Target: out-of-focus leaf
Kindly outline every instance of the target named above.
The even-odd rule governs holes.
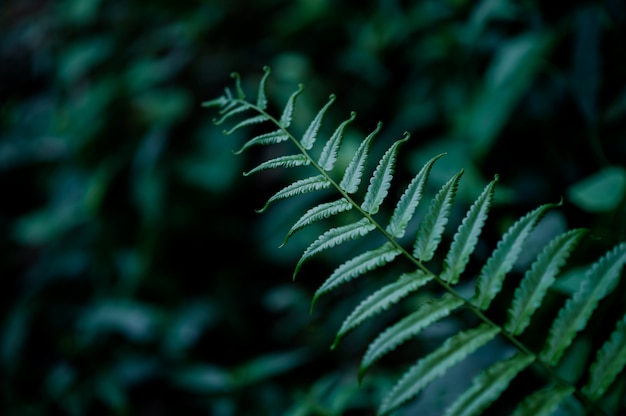
[[[162,320],[161,315],[157,310],[147,305],[126,300],[109,299],[93,304],[83,312],[82,316],[78,319],[78,329],[84,342],[89,343],[95,336],[117,333],[127,337],[130,341],[141,342],[148,341],[152,339],[156,336],[158,328]]]
[[[225,393],[231,390],[235,387],[231,376],[227,370],[219,366],[210,364],[196,364],[175,373],[173,377],[173,381],[182,388],[193,392],[205,394],[218,393]]]
[[[162,88],[160,89],[150,90],[140,94],[135,98],[135,103],[140,113],[143,120],[147,123],[153,125],[169,125],[181,119],[190,109],[192,102],[191,94],[186,90],[179,88]]]
[[[109,57],[114,49],[114,43],[111,37],[105,36],[100,36],[80,40],[70,46],[65,47],[59,63],[59,75],[64,82],[69,83],[77,81],[79,77],[86,75],[89,71]]]
[[[241,386],[263,381],[275,376],[291,371],[308,361],[310,358],[310,353],[306,350],[294,350],[292,351],[278,351],[255,358],[235,368],[232,373],[233,380],[236,384]]]
[[[549,32],[534,31],[522,34],[503,43],[498,49],[485,75],[483,86],[478,88],[474,99],[467,109],[460,114],[457,120],[456,135],[469,141],[470,145],[469,149],[473,158],[481,159],[491,147],[495,139],[511,116],[516,106],[528,89],[537,73],[545,63],[545,56],[554,44],[554,35]]]
[[[618,205],[626,196],[626,169],[618,166],[613,166],[604,168],[570,187],[568,191],[568,198],[575,204],[582,209],[589,212],[606,212],[615,209]]]

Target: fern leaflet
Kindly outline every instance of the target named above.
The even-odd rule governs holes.
[[[400,276],[398,280],[381,288],[360,303],[346,319],[343,323],[335,338],[335,340],[331,348],[334,349],[346,333],[352,330],[361,323],[367,319],[389,308],[392,304],[396,303],[402,298],[417,290],[431,280],[432,276],[424,273],[420,270],[413,273],[406,273]]]
[[[442,346],[432,353],[420,360],[403,375],[384,400],[379,411],[381,415],[387,414],[417,394],[433,380],[441,375],[452,366],[491,340],[499,333],[499,329],[482,323],[478,328],[464,331],[446,340]]]

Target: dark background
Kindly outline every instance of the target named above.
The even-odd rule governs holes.
[[[217,113],[200,106],[232,85],[231,72],[241,73],[244,87],[253,97],[265,64],[272,68],[267,91],[276,112],[301,82],[305,87],[294,128],[302,128],[334,92],[338,98],[325,120],[330,129],[356,111],[345,146],[355,145],[381,121],[384,125],[371,153],[378,155],[407,130],[413,137],[402,146],[395,181],[406,183],[434,154],[448,152],[433,170],[431,192],[461,168],[465,170],[458,199],[467,207],[494,174],[500,174],[496,203],[484,237],[492,244],[513,220],[542,203],[564,201],[563,207],[547,218],[546,234],[574,227],[589,227],[592,244],[583,243],[573,265],[585,265],[626,236],[626,54],[626,4],[619,0],[558,2],[487,0],[374,1],[282,0],[234,1],[9,0],[0,7],[0,384],[3,413],[9,415],[246,415],[373,414],[381,395],[397,375],[393,358],[359,388],[355,380],[360,357],[377,325],[349,335],[335,351],[329,351],[335,332],[354,304],[329,295],[309,316],[310,297],[336,262],[317,261],[305,266],[294,284],[290,278],[301,251],[321,229],[303,231],[281,250],[276,247],[306,206],[283,201],[261,216],[253,212],[287,180],[276,172],[245,178],[240,174],[272,154],[259,148],[235,157],[232,153],[249,137],[244,130],[227,137],[211,122]],[[442,404],[432,399],[425,409],[437,415]],[[559,289],[568,294],[576,277]],[[614,319],[623,308],[606,309]]]

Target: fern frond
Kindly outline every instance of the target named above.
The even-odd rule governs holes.
[[[564,399],[572,394],[576,390],[572,387],[567,385],[558,385],[549,387],[539,390],[525,398],[518,406],[515,410],[512,416],[548,416],[552,414],[557,407]]]
[[[227,88],[221,97],[202,103],[206,107],[219,107],[218,125],[227,120],[239,120],[225,135],[254,124],[261,124],[269,130],[248,140],[237,153],[258,145],[272,145],[290,140],[297,148],[297,153],[265,160],[243,175],[270,169],[310,166],[314,173],[285,187],[270,197],[260,212],[279,200],[326,188],[334,188],[336,199],[310,207],[289,229],[281,246],[296,232],[316,222],[353,209],[356,215],[318,235],[302,254],[294,269],[294,278],[304,263],[314,256],[377,230],[384,242],[372,249],[356,253],[337,267],[315,292],[311,302],[311,311],[320,297],[343,284],[403,257],[415,271],[400,275],[395,281],[380,285],[364,298],[343,321],[331,346],[335,349],[345,336],[367,320],[377,317],[387,309],[421,290],[428,283],[436,284],[443,293],[440,297],[422,304],[418,308],[382,330],[369,344],[360,364],[358,381],[379,359],[464,305],[478,323],[474,329],[461,329],[405,371],[384,399],[379,409],[381,415],[390,413],[417,395],[448,370],[499,334],[518,350],[509,358],[500,360],[483,370],[447,410],[448,415],[477,415],[494,404],[517,376],[533,365],[543,370],[547,387],[525,397],[515,410],[515,415],[547,416],[569,397],[591,411],[598,413],[608,391],[626,365],[626,316],[622,317],[587,369],[587,379],[577,375],[566,382],[555,368],[564,352],[587,325],[599,302],[617,287],[626,259],[626,243],[617,245],[589,267],[579,288],[561,307],[552,323],[542,350],[537,356],[519,337],[529,325],[534,314],[542,306],[548,290],[585,233],[582,229],[565,232],[552,239],[537,256],[514,292],[506,322],[502,327],[488,316],[490,304],[502,291],[506,277],[517,261],[530,234],[548,210],[561,204],[545,204],[516,220],[503,235],[480,270],[472,297],[467,301],[452,286],[458,283],[478,245],[492,205],[498,176],[488,183],[466,212],[454,235],[437,276],[425,263],[432,260],[441,242],[452,211],[463,170],[450,178],[432,198],[417,228],[411,250],[405,250],[399,239],[403,238],[423,197],[432,167],[443,154],[431,158],[411,180],[396,204],[385,229],[375,217],[385,203],[394,175],[400,145],[409,139],[408,133],[386,150],[374,168],[360,206],[352,195],[358,192],[368,161],[372,141],[382,128],[381,122],[363,139],[343,172],[341,181],[335,182],[333,172],[346,128],[357,116],[352,111],[325,142],[316,163],[312,157],[324,119],[336,99],[333,94],[308,125],[299,141],[289,129],[298,97],[304,89],[302,83],[289,97],[278,119],[267,113],[268,102],[265,89],[270,72],[269,66],[264,68],[255,102],[246,101],[238,73],[231,74],[235,80],[234,92]]]
[[[560,310],[550,330],[547,342],[540,354],[541,359],[555,366],[564,351],[571,343],[576,334],[585,327],[598,302],[614,289],[620,276],[621,270],[626,260],[626,243],[622,243],[607,253],[590,268],[579,288]]]
[[[419,226],[413,252],[414,257],[423,262],[429,261],[434,255],[435,251],[439,244],[450,214],[451,209],[458,186],[459,181],[464,171],[460,171],[449,180],[440,190],[432,201],[426,214]]]
[[[387,309],[392,305],[432,280],[433,276],[426,274],[420,270],[414,272],[402,274],[396,281],[386,285],[381,288],[361,302],[345,320],[337,334],[331,348],[334,349],[345,335],[366,320],[378,314]]]
[[[589,379],[586,385],[582,388],[582,392],[588,396],[593,401],[597,400],[603,395],[626,365],[626,314],[622,319],[618,321],[615,329],[607,340],[598,352],[595,360],[590,368]]]
[[[447,316],[464,303],[462,299],[446,293],[441,298],[430,301],[420,306],[419,309],[403,318],[395,324],[389,327],[379,334],[377,338],[370,344],[362,360],[359,371],[359,379],[361,379],[365,372],[377,361],[383,356],[403,343],[410,338],[416,335],[425,328],[437,321]],[[433,275],[427,274],[423,278],[429,280],[433,278]],[[420,275],[421,272],[414,272]]]
[[[388,149],[380,160],[372,176],[361,208],[366,212],[372,215],[376,214],[384,199],[387,195],[391,180],[393,176],[395,161],[399,145],[408,140],[408,132],[403,139],[397,141]]]
[[[288,232],[283,243],[282,243],[280,247],[284,246],[288,240],[294,233],[311,224],[322,219],[328,218],[339,213],[350,210],[353,206],[349,201],[344,198],[334,201],[320,204],[310,209],[300,218],[295,223]]]
[[[407,227],[420,201],[431,170],[434,163],[445,154],[439,154],[428,161],[420,170],[411,181],[406,189],[403,193],[393,212],[386,230],[392,237],[400,238],[404,236]]]
[[[534,312],[540,306],[547,291],[554,281],[561,268],[579,241],[587,231],[583,229],[575,229],[555,237],[538,256],[529,269],[514,293],[512,304],[508,312],[509,319],[505,325],[505,329],[514,335],[520,335],[528,325]]]
[[[277,144],[289,140],[289,135],[282,130],[277,130],[270,132],[266,133],[256,136],[249,140],[245,142],[243,146],[238,150],[233,153],[240,154],[249,148],[256,145],[264,145]]]
[[[387,242],[378,248],[368,251],[357,256],[339,266],[315,293],[312,302],[311,308],[312,310],[319,297],[336,287],[348,281],[374,269],[382,266],[390,262],[400,254],[400,250],[391,243]]]
[[[547,210],[558,205],[552,204],[545,204],[527,214],[512,225],[498,243],[496,248],[482,269],[476,287],[476,291],[474,296],[471,301],[475,305],[481,309],[487,309],[494,297],[500,292],[502,284],[507,274],[511,269],[515,263],[522,249],[523,243]]]
[[[289,155],[279,157],[263,162],[256,167],[247,172],[243,173],[244,177],[260,171],[268,169],[272,169],[282,167],[288,168],[291,167],[305,166],[310,164],[310,159],[304,155],[301,154]]]
[[[320,252],[329,248],[333,247],[346,241],[355,239],[364,236],[371,231],[375,229],[375,225],[370,222],[366,217],[353,223],[339,227],[333,228],[327,231],[317,238],[314,242],[310,244],[301,257],[296,266],[293,275],[294,279],[303,263],[311,257]]]
[[[327,103],[319,112],[307,128],[300,143],[304,149],[309,150],[311,149],[317,137],[318,132],[321,126],[324,116],[330,107],[336,99],[336,95],[331,94]]]
[[[331,171],[334,167],[337,158],[337,154],[343,137],[346,126],[356,118],[356,112],[351,112],[351,117],[341,123],[327,142],[326,142],[318,160],[318,165],[326,171]]]
[[[484,371],[476,377],[471,387],[462,394],[451,406],[446,409],[446,416],[471,416],[478,415],[500,396],[503,391],[507,388],[511,380],[527,367],[535,360],[534,356],[521,353],[517,353],[508,359],[497,362]]]
[[[279,126],[284,129],[288,128],[291,124],[295,103],[297,98],[302,92],[304,90],[304,86],[300,83],[297,90],[293,92],[287,101],[279,120]]]
[[[451,367],[461,361],[467,356],[491,340],[500,332],[499,328],[485,324],[481,324],[476,328],[463,331],[449,338],[436,350],[420,360],[403,375],[383,401],[379,412],[382,416],[387,414],[418,394],[431,382],[442,375]]]
[[[278,200],[309,192],[328,188],[331,184],[326,176],[320,175],[315,176],[299,180],[285,187],[272,196],[261,209],[257,210],[259,213],[264,211],[274,202]]]
[[[445,258],[441,279],[451,284],[456,284],[459,280],[461,274],[463,273],[471,255],[475,248],[487,217],[488,213],[493,197],[495,184],[498,179],[498,175],[485,188],[481,194],[470,208],[454,236],[450,249]]]
[[[356,192],[360,183],[365,163],[368,157],[370,145],[372,140],[380,130],[382,126],[382,122],[379,122],[375,130],[364,139],[355,153],[344,173],[344,175],[339,185],[341,189],[350,194]]]

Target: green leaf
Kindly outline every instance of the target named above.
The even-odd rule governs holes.
[[[296,99],[302,92],[304,88],[303,84],[299,84],[298,88],[289,98],[286,104],[279,121],[279,126],[285,129],[289,127],[291,123]]]
[[[583,210],[590,212],[605,212],[614,210],[626,196],[626,169],[619,166],[611,166],[603,169],[586,178],[570,187],[568,191],[568,196],[571,201]]]
[[[360,183],[363,171],[364,165],[367,159],[372,139],[373,139],[380,130],[383,124],[379,122],[376,129],[364,139],[355,153],[345,172],[342,180],[339,186],[348,193],[353,193],[357,191]]]
[[[213,123],[216,125],[220,125],[226,120],[233,116],[244,112],[253,108],[247,103],[241,103],[234,101],[230,101],[220,112],[221,117],[218,119],[213,119]]]
[[[318,165],[323,169],[330,172],[334,167],[337,157],[337,153],[341,143],[346,126],[356,118],[356,112],[351,112],[351,117],[340,124],[331,137],[325,144],[318,161]]]
[[[274,202],[278,200],[309,192],[326,188],[330,186],[330,183],[327,178],[321,175],[315,176],[299,180],[285,187],[272,196],[266,203],[264,207],[256,211],[260,213],[264,211]]]
[[[608,252],[589,269],[579,289],[565,304],[560,310],[550,330],[546,344],[540,355],[541,359],[552,365],[556,365],[564,351],[571,343],[576,334],[585,327],[593,311],[597,306],[599,301],[614,289],[619,279],[622,267],[626,261],[626,243],[622,243]]]
[[[372,176],[361,208],[366,212],[372,215],[376,214],[385,197],[387,196],[391,181],[393,177],[395,161],[399,145],[408,140],[408,135],[403,139],[397,141],[388,149],[380,160]]]
[[[459,181],[464,171],[460,171],[450,179],[440,190],[432,201],[426,214],[422,220],[418,229],[413,254],[416,258],[423,262],[428,261],[433,257],[436,249],[439,244],[450,214],[451,209],[458,186]]]
[[[375,229],[375,225],[370,222],[367,218],[362,218],[362,219],[353,223],[330,229],[317,238],[304,252],[296,266],[293,275],[294,280],[303,263],[311,257],[322,251],[333,247],[346,241],[355,239],[364,236],[371,231]]]
[[[310,159],[304,155],[300,154],[294,155],[288,155],[279,157],[263,162],[256,167],[247,172],[244,172],[243,175],[246,176],[263,170],[276,168],[281,167],[286,167],[284,168],[303,166],[310,164]]]
[[[384,286],[372,294],[360,303],[346,319],[339,330],[331,347],[331,350],[335,348],[346,334],[364,321],[382,312],[400,300],[421,287],[431,280],[433,276],[420,270],[411,273],[406,273],[400,276],[397,281]]]
[[[242,101],[245,101],[246,97],[246,96],[243,89],[241,85],[241,81],[240,74],[236,72],[232,72],[231,75],[231,79],[232,77],[235,81],[235,89],[237,93],[237,98]]]
[[[527,214],[512,225],[498,243],[496,248],[481,271],[476,288],[476,292],[471,302],[481,309],[487,309],[490,303],[500,290],[507,273],[509,272],[515,263],[522,249],[523,243],[547,210],[557,206],[553,204],[545,204]]]
[[[485,370],[474,379],[472,386],[461,395],[451,406],[446,409],[446,415],[451,416],[469,416],[478,415],[494,401],[499,398],[501,394],[509,385],[511,380],[515,377],[535,360],[535,356],[518,353],[508,359],[497,362]]]
[[[572,394],[575,390],[573,387],[559,385],[539,390],[525,398],[523,402],[516,408],[512,416],[547,416],[551,415],[560,403],[568,396]]]
[[[441,298],[430,301],[421,305],[419,309],[403,318],[395,324],[386,328],[368,347],[367,351],[362,360],[359,372],[359,380],[363,375],[370,367],[375,362],[383,356],[417,334],[422,330],[433,323],[447,316],[455,309],[459,307],[465,303],[461,299],[446,293]],[[423,278],[431,280],[435,276],[429,274]]]
[[[257,145],[263,145],[276,144],[288,140],[290,136],[282,130],[277,130],[271,132],[265,133],[254,137],[246,142],[235,154],[240,154],[252,146]]]
[[[521,334],[530,322],[532,315],[541,304],[548,289],[554,282],[556,276],[579,241],[587,231],[583,229],[575,229],[554,238],[539,255],[525,275],[515,292],[512,304],[508,312],[509,319],[504,328],[515,336]]]
[[[240,128],[255,124],[259,124],[265,122],[269,120],[267,116],[263,115],[257,115],[243,120],[230,129],[224,132],[225,135],[229,135]]]
[[[266,86],[266,82],[269,75],[271,71],[268,66],[263,66],[264,73],[259,84],[257,98],[257,107],[262,110],[266,109],[268,104],[265,90]]]
[[[603,395],[626,365],[626,314],[622,319],[618,321],[615,329],[608,339],[597,353],[596,358],[590,368],[588,383],[583,387],[582,392],[588,396],[593,401],[598,400]]]
[[[318,132],[325,114],[328,110],[330,106],[336,100],[336,96],[331,94],[327,103],[318,113],[314,119],[310,124],[305,132],[301,141],[302,147],[307,150],[311,149],[317,137]]]
[[[322,219],[328,218],[339,213],[350,210],[354,205],[344,198],[338,200],[318,205],[308,210],[291,228],[287,234],[284,241],[281,245],[281,247],[285,245],[289,238],[297,231],[313,223]]]
[[[481,194],[470,208],[454,236],[450,250],[445,258],[443,271],[440,277],[444,280],[452,284],[456,284],[464,270],[469,260],[470,255],[474,250],[483,227],[488,215],[488,211],[490,207],[493,197],[495,184],[498,179],[498,175],[485,188]]]
[[[383,401],[379,411],[380,415],[385,415],[397,408],[415,396],[434,380],[444,374],[448,369],[491,340],[499,333],[501,329],[482,323],[479,327],[461,332],[447,339],[442,346],[427,356],[421,359],[403,375]]]
[[[329,291],[338,286],[369,271],[382,266],[390,262],[401,253],[398,249],[388,242],[378,248],[368,251],[357,256],[339,266],[315,293],[312,301],[311,310],[312,310],[318,298]]]
[[[442,153],[432,158],[422,167],[418,173],[412,180],[404,192],[395,208],[386,231],[396,238],[400,238],[404,236],[407,227],[420,201],[432,167],[435,162],[445,154]]]

